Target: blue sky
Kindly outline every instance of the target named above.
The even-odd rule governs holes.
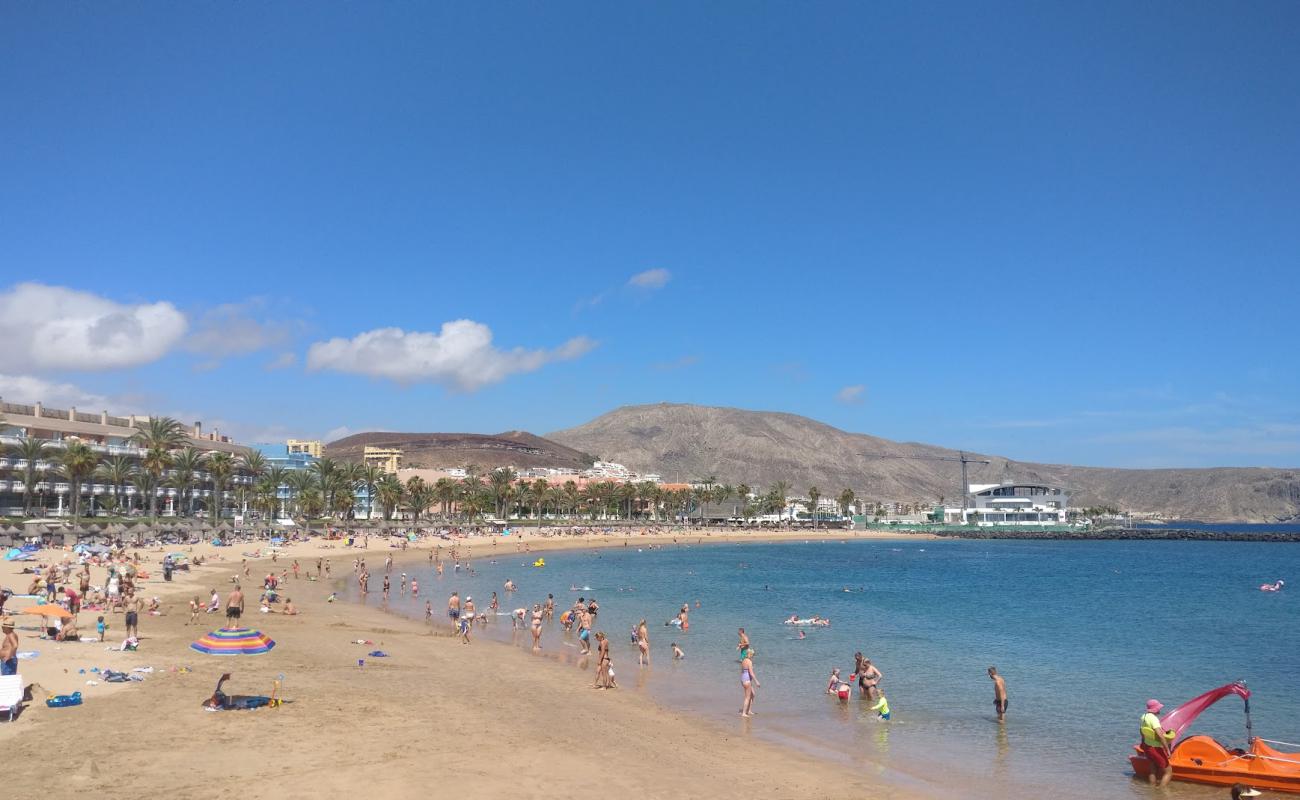
[[[604,6],[565,4],[9,4],[0,15],[0,340],[0,393],[7,399],[170,413],[222,426],[245,439],[367,430],[555,431],[625,404],[670,401],[790,411],[856,431],[1044,461],[1127,466],[1300,465],[1300,383],[1294,315],[1300,276],[1300,6],[1293,3],[896,4],[668,3]]]

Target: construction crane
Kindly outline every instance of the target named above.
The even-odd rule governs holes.
[[[973,463],[987,465],[992,463],[988,460],[971,458],[963,451],[959,451],[959,457],[928,455],[907,455],[872,453],[858,453],[864,457],[900,459],[907,460],[931,460],[961,463],[961,484],[962,522],[965,523],[968,506],[967,500],[969,491],[968,474],[968,464]]]

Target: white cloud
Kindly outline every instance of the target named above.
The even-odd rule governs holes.
[[[853,405],[860,404],[865,400],[865,385],[850,385],[842,388],[836,393],[836,400],[841,403]]]
[[[671,278],[671,274],[669,270],[661,268],[655,268],[638,273],[632,276],[628,282],[629,286],[645,289],[657,289],[661,288],[667,284]]]
[[[0,294],[0,340],[5,344],[0,350],[0,368],[41,371],[62,369],[101,370],[135,366],[156,360],[168,352],[186,332],[186,317],[169,302],[131,305],[118,303],[88,292],[29,282],[19,284]]]
[[[39,402],[47,406],[65,409],[71,406],[93,411],[106,410],[115,411],[108,397],[87,391],[73,384],[50,381],[38,377],[22,375],[0,374],[0,396],[7,402],[22,404],[32,404]]]
[[[291,336],[291,325],[287,323],[259,321],[252,315],[265,304],[261,299],[255,298],[244,302],[219,305],[205,312],[198,320],[192,334],[186,339],[185,346],[190,351],[218,358],[253,352],[283,343]]]
[[[577,358],[590,351],[596,343],[585,336],[575,337],[554,350],[499,349],[492,344],[492,332],[486,325],[470,320],[444,322],[439,333],[413,331],[408,332],[398,328],[382,328],[361,333],[351,339],[339,338],[313,343],[308,350],[306,365],[309,370],[330,370],[390,379],[399,383],[434,382],[464,391],[472,391],[500,381],[513,374],[534,371],[549,363]]]
[[[268,371],[272,371],[290,368],[297,362],[297,357],[295,353],[291,352],[284,352],[264,365],[264,369]]]

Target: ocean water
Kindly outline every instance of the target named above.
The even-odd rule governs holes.
[[[446,598],[453,589],[474,597],[480,611],[497,590],[503,611],[536,603],[552,592],[561,611],[580,594],[601,603],[596,628],[609,634],[619,684],[647,691],[665,705],[699,714],[755,736],[809,751],[947,797],[1045,796],[1063,798],[1149,797],[1151,789],[1131,778],[1128,761],[1144,701],[1155,696],[1171,707],[1230,680],[1244,679],[1252,689],[1254,732],[1267,738],[1300,743],[1300,545],[1244,542],[829,540],[755,544],[700,544],[683,537],[683,544],[656,550],[632,547],[546,554],[540,570],[505,538],[495,547],[473,543],[475,576],[405,567],[422,585],[419,599],[398,593],[395,572],[390,610],[422,619],[425,600],[432,600],[436,624],[446,624]],[[879,723],[856,697],[846,707],[823,693],[832,666],[849,673],[859,649],[881,668],[894,719]],[[760,687],[752,720],[741,719],[735,630],[742,625],[751,636]],[[1245,740],[1241,701],[1229,698],[1206,713],[1194,728],[1230,743]],[[592,665],[579,662],[574,639],[564,637],[557,620],[544,632],[542,655],[575,663],[574,681],[590,681]],[[996,724],[987,666],[996,665],[1007,681],[1011,707],[1005,726]],[[643,616],[650,624],[653,666],[639,669],[628,631]],[[501,616],[483,636],[529,647],[530,637]],[[791,614],[832,618],[828,629],[808,629],[805,640],[781,622]],[[1177,783],[1165,798],[1219,798],[1223,791]],[[690,631],[663,626],[684,601],[692,604]],[[1295,580],[1295,589],[1263,594],[1257,586],[1280,578]],[[373,588],[381,585],[383,552],[369,552]],[[676,640],[688,656],[673,664],[668,647]],[[502,591],[508,577],[520,587],[513,597]],[[382,602],[376,588],[365,601]]]

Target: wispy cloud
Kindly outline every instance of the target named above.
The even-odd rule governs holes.
[[[293,366],[297,363],[297,357],[295,353],[291,352],[284,352],[265,364],[263,369],[267,371],[273,371],[287,369]]]
[[[643,298],[665,287],[671,279],[672,274],[668,269],[654,268],[634,274],[621,286],[606,289],[588,297],[581,298],[575,302],[573,309],[574,314],[603,305],[606,302],[619,296],[637,298]]]
[[[840,389],[836,394],[836,400],[842,404],[851,405],[858,405],[865,401],[866,386],[860,384],[846,386]]]
[[[292,336],[299,324],[289,321],[265,320],[266,299],[258,297],[239,302],[219,305],[202,313],[196,320],[193,332],[185,340],[185,349],[216,359],[254,352],[283,344]]]
[[[669,270],[661,268],[656,268],[643,271],[632,276],[628,281],[628,285],[634,287],[642,289],[659,289],[665,287],[671,278],[671,274]]]

